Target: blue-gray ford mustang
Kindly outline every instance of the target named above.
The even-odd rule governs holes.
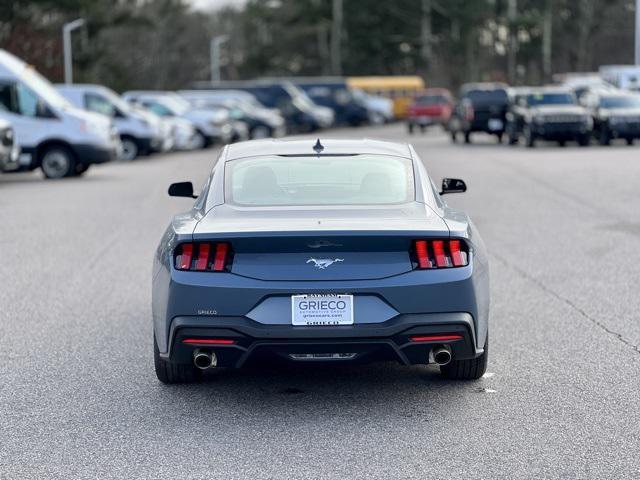
[[[153,309],[155,368],[160,382],[169,383],[196,381],[206,369],[241,366],[266,357],[277,357],[292,362],[356,362],[395,360],[406,365],[435,363],[447,379],[477,379],[485,373],[488,354],[489,277],[486,250],[475,227],[466,214],[451,208],[441,198],[443,194],[466,191],[463,180],[444,179],[439,192],[411,145],[371,140],[258,140],[226,146],[191,210],[174,218],[160,241],[153,267]],[[189,181],[170,185],[169,195],[197,198]]]

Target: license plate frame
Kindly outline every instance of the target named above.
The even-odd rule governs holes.
[[[329,327],[341,326],[354,324],[354,300],[353,295],[347,294],[300,294],[291,296],[291,321],[293,326],[306,326]]]

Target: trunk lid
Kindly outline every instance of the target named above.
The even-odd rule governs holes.
[[[194,241],[213,240],[228,240],[234,250],[231,273],[256,279],[286,281],[355,280],[379,279],[404,273],[413,269],[410,251],[413,240],[421,238],[449,238],[449,231],[445,222],[426,205],[415,202],[397,207],[300,208],[286,207],[241,208],[223,205],[214,208],[198,223],[193,234]]]

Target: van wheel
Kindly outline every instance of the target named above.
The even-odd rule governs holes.
[[[67,147],[60,145],[56,145],[47,148],[41,155],[40,166],[46,178],[53,179],[57,179],[74,175],[76,172],[76,161],[73,152]]]
[[[121,138],[122,148],[122,154],[121,159],[124,161],[131,161],[135,159],[139,154],[139,148],[137,142],[131,137],[126,136]]]

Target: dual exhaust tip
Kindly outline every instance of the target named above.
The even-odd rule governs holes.
[[[430,357],[432,358],[433,362],[440,366],[444,366],[450,363],[452,359],[452,355],[451,348],[447,345],[443,345],[433,348],[430,353]]]
[[[196,367],[201,370],[206,370],[217,366],[217,356],[213,351],[203,350],[198,349],[194,351],[193,358],[193,362]]]

